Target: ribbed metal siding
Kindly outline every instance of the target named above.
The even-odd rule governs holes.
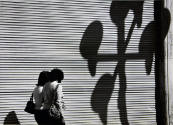
[[[91,97],[94,89],[100,77],[107,73],[113,74],[114,71],[117,64],[117,60],[111,61],[101,61],[97,63],[96,74],[93,78],[89,72],[87,60],[82,57],[79,49],[82,37],[86,29],[93,21],[97,20],[101,22],[103,26],[103,37],[99,51],[100,54],[117,54],[117,27],[112,22],[110,16],[110,11],[111,1],[105,0],[89,0],[85,1],[81,0],[72,0],[68,1],[60,0],[32,0],[28,1],[20,0],[16,0],[12,1],[8,0],[1,0],[0,3],[0,124],[3,124],[5,118],[10,111],[15,111],[18,119],[21,125],[32,125],[36,123],[33,116],[26,113],[23,110],[32,90],[37,82],[38,74],[43,70],[50,70],[55,67],[61,68],[65,74],[65,79],[63,83],[64,92],[67,109],[65,112],[65,118],[67,125],[102,125],[101,121],[97,113],[92,110],[91,105]],[[125,72],[127,85],[126,96],[126,103],[129,123],[135,125],[152,125],[156,124],[155,97],[155,80],[154,67],[155,63],[153,61],[151,74],[147,75],[145,69],[145,59],[132,59],[125,62]],[[146,1],[144,3],[142,19],[143,21],[141,28],[135,28],[127,48],[126,53],[139,53],[139,42],[144,29],[154,18],[153,1]],[[107,118],[109,125],[121,124],[119,112],[117,104],[119,88],[119,76],[117,76],[112,95],[109,102]],[[125,37],[126,37],[133,19],[133,11],[129,11],[125,23]],[[152,36],[152,34],[148,34],[148,38]]]

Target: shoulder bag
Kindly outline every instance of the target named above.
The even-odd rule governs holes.
[[[33,92],[32,94],[29,101],[28,101],[24,110],[24,111],[28,113],[33,114],[35,113],[35,103],[33,101]]]

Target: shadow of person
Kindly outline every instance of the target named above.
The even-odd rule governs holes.
[[[15,112],[16,111],[13,111],[9,112],[7,116],[6,116],[4,121],[4,125],[20,125],[20,123]]]

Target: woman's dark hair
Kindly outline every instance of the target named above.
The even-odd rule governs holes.
[[[42,86],[46,83],[50,81],[49,74],[50,76],[50,72],[46,71],[41,71],[43,72],[40,72],[38,80],[38,82],[37,86]]]
[[[55,81],[62,82],[60,81],[64,79],[64,74],[62,70],[58,69],[53,69],[52,71],[51,69],[50,76],[50,81]]]

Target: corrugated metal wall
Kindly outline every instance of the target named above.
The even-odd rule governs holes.
[[[143,5],[142,22],[140,27],[135,24],[130,37],[129,34],[134,17],[134,12],[130,8],[124,21],[124,26],[120,26],[116,23],[116,19],[121,22],[121,14],[123,14],[124,8],[118,7],[112,7],[112,12],[110,13],[111,4],[115,6],[110,0],[72,0],[68,1],[60,0],[31,0],[27,1],[23,0],[0,0],[0,124],[5,124],[5,120],[9,112],[14,111],[21,125],[31,125],[36,124],[33,116],[26,113],[23,110],[32,90],[37,82],[38,74],[43,70],[50,70],[57,67],[63,70],[65,74],[65,78],[63,82],[65,101],[67,108],[65,112],[65,118],[67,125],[100,125],[107,120],[107,125],[119,125],[123,119],[134,125],[152,125],[156,124],[155,98],[155,85],[154,60],[150,62],[152,66],[150,75],[147,61],[141,56],[145,53],[152,55],[151,50],[146,48],[151,47],[150,40],[152,37],[152,27],[146,28],[149,23],[154,20],[154,2],[150,0],[145,0]],[[86,44],[81,42],[89,42],[89,40],[97,40],[97,36],[103,38],[99,41],[101,45],[98,50],[99,56],[95,55],[97,63],[97,65],[91,64],[93,68],[88,68],[90,59],[86,58],[88,50],[88,55],[92,58],[92,50],[88,46],[93,44],[84,45]],[[130,39],[127,46],[117,41],[128,41],[128,35]],[[148,39],[147,43],[142,44],[142,36]],[[121,97],[125,99],[126,106],[120,104],[125,102]],[[124,56],[120,54],[120,51],[124,51]],[[140,15],[140,9],[136,12]],[[124,38],[122,29],[124,27]],[[93,25],[97,26],[95,30]],[[94,66],[96,72],[94,75]],[[109,95],[102,95],[102,90],[104,94]],[[99,89],[99,86],[104,87]],[[89,33],[91,29],[93,32]],[[123,56],[123,59],[119,58]]]

